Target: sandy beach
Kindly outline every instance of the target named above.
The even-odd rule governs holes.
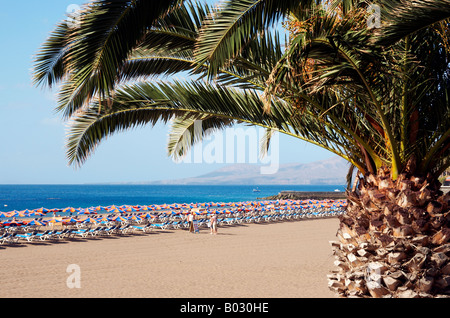
[[[334,240],[338,224],[338,218],[329,218],[256,224],[244,224],[219,227],[219,235],[210,235],[208,229],[201,229],[200,234],[192,234],[184,230],[155,231],[146,234],[138,233],[119,236],[83,238],[53,242],[37,241],[11,246],[0,246],[0,297],[78,298],[82,297],[183,298],[187,297],[198,298],[330,298],[335,296],[327,287],[327,274],[333,267],[333,258],[329,241]],[[67,271],[70,264],[75,264],[79,270],[80,288],[69,288],[67,282],[74,272]]]

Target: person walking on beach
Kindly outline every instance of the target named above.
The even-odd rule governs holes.
[[[194,218],[194,212],[190,211],[189,215],[188,216],[189,228],[189,232],[192,233],[194,232],[194,223],[193,225]]]
[[[209,234],[213,234],[216,235],[217,233],[217,216],[215,213],[210,217],[210,221],[211,225],[210,223],[211,233]]]

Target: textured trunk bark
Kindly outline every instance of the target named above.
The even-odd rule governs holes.
[[[340,226],[337,233],[338,241],[331,243],[335,259],[336,269],[328,276],[329,288],[343,297],[429,297],[450,296],[450,211],[450,193],[444,195],[439,189],[440,183],[436,180],[403,174],[395,181],[391,180],[387,169],[379,169],[378,175],[370,174],[361,179],[355,191],[347,193],[348,205],[346,214],[340,217]]]

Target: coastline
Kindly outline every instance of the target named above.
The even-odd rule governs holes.
[[[339,200],[346,199],[345,192],[323,192],[325,191],[320,192],[300,191],[289,191],[285,190],[287,191],[282,191],[276,195],[266,197],[257,199],[262,200],[329,200],[327,199],[334,200]]]
[[[275,195],[259,198],[257,200],[329,200],[327,199],[334,200],[341,200],[346,199],[345,192],[339,191],[341,192],[327,192],[323,191],[319,192],[309,191],[293,191],[285,190],[287,191],[282,191]],[[445,194],[450,192],[450,186],[442,186],[441,191]]]

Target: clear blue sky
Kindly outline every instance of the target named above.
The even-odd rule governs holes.
[[[3,1],[0,13],[0,40],[1,45],[0,56],[0,184],[72,184],[112,182],[134,182],[191,177],[215,170],[225,164],[206,163],[176,164],[166,154],[168,127],[161,124],[154,128],[146,127],[113,136],[101,143],[92,157],[80,168],[76,169],[67,165],[64,146],[66,124],[54,110],[56,103],[55,95],[58,91],[32,87],[31,75],[33,56],[59,21],[65,18],[68,6],[72,4],[82,4],[86,1],[64,0],[29,0],[25,1]],[[282,135],[280,139],[279,157],[281,163],[304,163],[329,158],[332,154],[320,148],[293,138]]]

